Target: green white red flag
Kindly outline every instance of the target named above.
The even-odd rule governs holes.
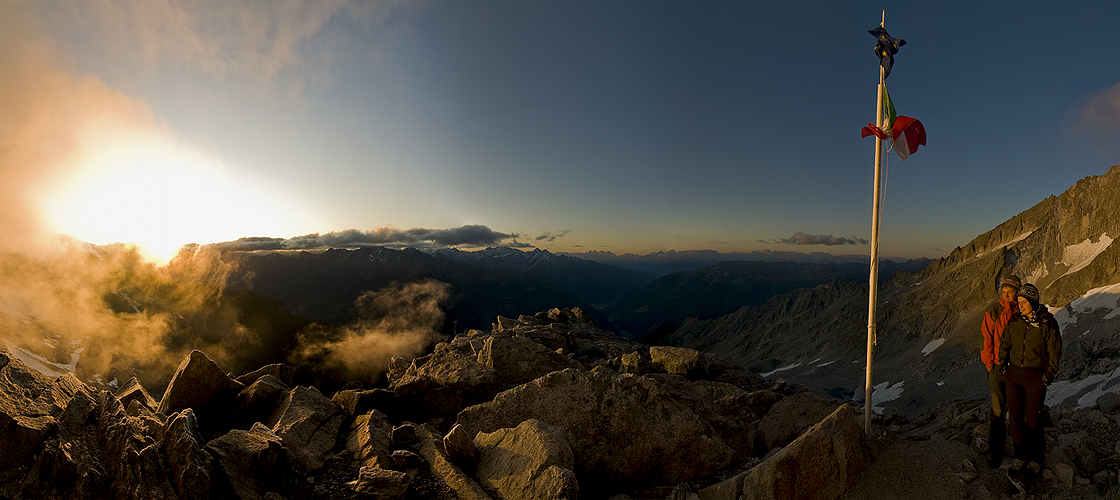
[[[874,135],[884,140],[891,140],[891,148],[904,161],[912,154],[917,151],[918,147],[926,144],[926,136],[924,127],[919,120],[910,117],[897,115],[893,102],[884,87],[883,127],[878,127],[870,123],[861,129],[861,137],[866,137]]]

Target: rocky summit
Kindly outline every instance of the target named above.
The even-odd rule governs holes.
[[[414,499],[789,499],[894,498],[903,486],[912,498],[1007,498],[1000,469],[987,469],[979,455],[988,449],[985,400],[962,400],[941,405],[911,422],[900,416],[876,419],[870,436],[862,429],[862,413],[856,407],[752,374],[730,358],[677,347],[647,347],[608,333],[579,309],[553,310],[515,319],[499,317],[489,332],[473,330],[440,344],[429,354],[414,359],[394,358],[384,387],[368,388],[353,382],[329,397],[314,387],[292,386],[291,368],[273,364],[234,378],[200,350],[186,356],[158,402],[134,379],[114,393],[96,390],[69,374],[54,378],[37,372],[9,353],[0,352],[0,498],[324,499],[329,498]],[[1052,450],[1036,498],[1115,498],[1120,449],[1120,397],[1103,395],[1093,408],[1057,407],[1047,413],[1047,438]]]

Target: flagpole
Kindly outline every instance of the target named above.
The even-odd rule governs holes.
[[[876,343],[876,324],[875,320],[877,296],[878,264],[878,245],[880,213],[881,174],[882,168],[883,150],[882,146],[883,140],[877,135],[875,139],[875,162],[872,229],[869,286],[868,325],[866,360],[864,428],[867,434],[871,434],[872,394],[872,376],[873,350]],[[877,90],[876,119],[876,127],[883,128],[883,106],[885,86],[885,69],[880,64],[880,78]],[[885,9],[880,26],[885,28]]]

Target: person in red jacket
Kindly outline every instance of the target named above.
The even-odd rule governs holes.
[[[999,362],[1006,379],[1007,399],[1011,433],[1015,446],[1015,459],[1007,475],[1020,492],[1040,475],[1045,453],[1045,443],[1043,431],[1039,418],[1046,387],[1052,383],[1057,375],[1062,349],[1062,341],[1058,325],[1054,317],[1040,302],[1039,290],[1032,284],[1024,284],[1017,295],[1019,310],[1007,324],[1000,341]]]
[[[999,368],[999,351],[1001,336],[1009,320],[1018,309],[1016,296],[1021,286],[1021,279],[1014,274],[1002,278],[1000,285],[1000,297],[985,310],[981,327],[983,342],[981,359],[987,370],[989,387],[991,395],[991,413],[989,437],[989,450],[986,456],[989,467],[996,468],[1000,466],[1003,460],[1006,443],[1006,390],[1005,379]]]

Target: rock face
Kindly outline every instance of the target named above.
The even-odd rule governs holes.
[[[353,458],[366,467],[383,467],[387,468],[390,466],[391,446],[390,434],[393,427],[386,415],[376,410],[372,410],[367,413],[359,416],[353,421],[347,438],[346,445]]]
[[[579,496],[579,484],[573,469],[574,458],[564,430],[530,418],[512,429],[499,429],[491,433],[478,433],[474,441],[480,456],[476,476],[483,487],[493,490],[502,498],[512,499],[529,498],[544,500],[577,500]]]
[[[172,483],[180,499],[202,499],[209,498],[211,481],[210,476],[213,459],[203,448],[206,444],[201,442],[197,420],[192,409],[185,409],[168,420],[161,445],[165,452]]]
[[[814,426],[771,458],[750,471],[743,480],[742,493],[744,499],[805,500],[829,500],[839,497],[856,479],[870,461],[870,451],[866,435],[858,422],[859,413],[849,406],[843,406]]]
[[[785,446],[802,434],[805,430],[819,422],[835,410],[836,405],[815,394],[804,392],[783,399],[774,404],[758,424],[757,432],[759,441],[764,444],[767,450]]]
[[[121,392],[128,405],[107,391],[97,392],[70,375],[54,378],[39,374],[0,351],[0,461],[0,498],[311,498],[460,498],[466,500],[593,497],[684,498],[691,492],[704,500],[751,498],[833,498],[860,477],[868,448],[855,410],[787,383],[762,380],[725,357],[705,355],[707,373],[672,368],[655,349],[614,337],[572,311],[557,310],[501,321],[499,331],[472,331],[437,346],[432,355],[395,361],[394,389],[349,384],[329,399],[312,386],[289,389],[279,366],[243,379],[250,384],[236,393],[209,390],[213,398],[192,403],[212,411],[208,414],[187,406],[167,415],[149,408],[138,385]],[[1102,395],[1094,408],[1053,407],[1048,415],[1046,478],[1041,491],[1053,498],[1086,498],[1120,489],[1114,472],[1120,464],[1120,410],[1112,398]],[[911,423],[897,414],[876,420],[875,443],[931,439],[982,442],[986,400],[947,402]],[[516,377],[477,361],[489,342],[492,364],[517,374],[528,368],[493,357],[511,351],[516,359],[550,354],[526,342],[548,347],[568,365],[467,407],[464,400],[483,397]],[[182,402],[198,372],[231,388],[241,387],[193,352],[167,395]],[[417,400],[440,410],[419,423],[406,417],[422,413],[401,408]],[[618,372],[624,358],[638,359],[639,374]],[[511,339],[516,347],[508,351],[494,348]],[[986,486],[973,481],[974,498]],[[983,463],[976,449],[970,463]]]
[[[160,414],[169,415],[187,408],[193,408],[199,415],[207,416],[212,413],[214,417],[206,420],[218,424],[218,415],[228,415],[228,407],[244,385],[228,377],[225,371],[202,352],[195,349],[181,362],[165,392],[157,410]]]
[[[272,427],[272,432],[282,439],[285,447],[292,451],[299,464],[309,471],[315,471],[321,468],[325,462],[327,453],[335,446],[340,428],[346,415],[340,407],[313,387],[299,387],[289,392],[268,422]]]
[[[467,408],[459,414],[458,423],[470,433],[493,432],[502,428],[512,428],[529,419],[535,419],[567,430],[572,448],[576,455],[576,469],[581,478],[593,485],[632,486],[652,480],[665,484],[675,484],[714,473],[729,463],[734,453],[719,437],[708,423],[673,398],[651,379],[569,369],[551,374],[500,394],[494,401]],[[678,451],[670,455],[662,451],[670,449]]]
[[[215,459],[215,483],[213,491],[221,497],[248,499],[261,498],[267,485],[265,479],[273,475],[284,455],[281,439],[267,428],[258,423],[249,431],[236,429],[206,444],[206,449]]]

